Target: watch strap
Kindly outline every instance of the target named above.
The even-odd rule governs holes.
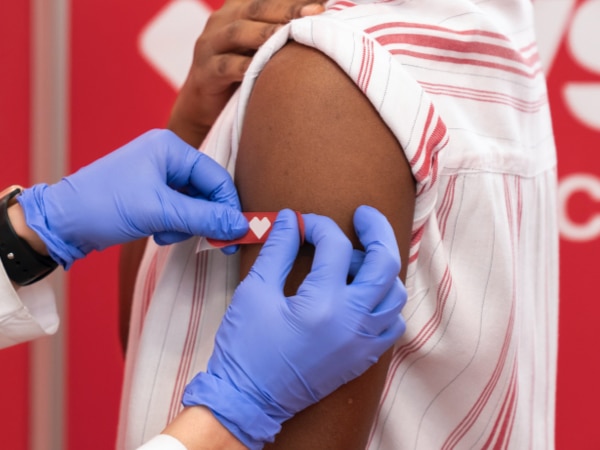
[[[16,186],[2,192],[9,192],[0,198],[0,259],[9,278],[18,285],[23,286],[31,284],[45,277],[53,271],[59,265],[49,256],[43,255],[37,252],[23,239],[17,235],[10,221],[8,214],[8,209],[13,200],[23,189]]]

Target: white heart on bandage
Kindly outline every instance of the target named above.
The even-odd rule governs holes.
[[[249,226],[252,232],[256,235],[258,239],[261,239],[266,232],[268,231],[271,226],[271,222],[266,216],[261,219],[256,218],[258,217],[253,217],[249,222]]]

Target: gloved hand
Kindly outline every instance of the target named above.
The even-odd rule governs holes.
[[[396,241],[391,227],[383,215],[371,207],[363,206],[355,211],[354,226],[366,252],[354,251],[350,242],[331,219],[311,214],[305,215],[305,239],[316,246],[312,269],[294,296],[284,297],[283,286],[299,249],[299,233],[295,213],[289,210],[281,211],[269,237],[250,272],[237,289],[215,338],[215,347],[206,371],[198,374],[187,386],[183,398],[184,406],[204,405],[210,408],[219,421],[250,449],[256,449],[273,440],[282,423],[299,411],[318,401],[345,383],[361,374],[404,333],[405,325],[400,313],[406,299],[406,291],[398,277],[400,259]],[[347,280],[349,274],[355,277],[349,285]]]
[[[30,228],[34,229],[45,243],[52,258],[66,268],[90,252],[150,235],[160,244],[173,243],[196,234],[225,240],[240,237],[249,229],[247,222],[240,212],[240,204],[234,184],[227,171],[216,162],[185,143],[169,130],[151,130],[119,149],[52,185],[39,184],[25,190],[18,198]]]

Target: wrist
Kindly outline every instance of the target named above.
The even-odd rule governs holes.
[[[182,87],[179,94],[176,99],[169,118],[167,128],[175,133],[184,141],[193,147],[198,148],[202,143],[209,132],[216,117],[208,116],[204,108],[206,101],[203,97],[193,86],[188,79]]]
[[[174,132],[177,136],[190,145],[195,148],[198,148],[204,140],[211,128],[211,125],[205,125],[189,120],[187,115],[184,113],[180,113],[175,109],[170,118],[167,127],[170,131]]]
[[[267,414],[264,407],[258,404],[249,396],[240,391],[232,384],[206,372],[200,372],[185,389],[182,401],[184,406],[204,406],[210,409],[215,418],[233,435],[248,448],[254,450],[262,449],[265,442],[273,442],[275,435],[281,430],[281,422],[289,417],[279,420]]]
[[[220,449],[235,450],[245,450],[246,448],[228,429],[221,424],[209,409],[203,406],[193,406],[184,408],[182,412],[166,427],[162,434],[170,436],[176,439],[184,445],[187,450],[216,450]]]
[[[29,245],[38,253],[45,256],[49,255],[47,247],[45,243],[35,231],[28,226],[25,217],[23,210],[20,204],[17,202],[8,207],[8,211],[7,212],[9,220],[17,236],[24,240]]]
[[[63,191],[49,196],[50,189],[56,189],[60,182],[52,186],[41,183],[24,190],[19,196],[18,200],[27,222],[27,226],[33,230],[44,243],[51,258],[68,270],[75,260],[82,258],[87,254],[74,244],[65,240],[64,236],[81,226],[72,220],[72,208],[66,212],[64,205],[69,203]]]
[[[57,263],[49,256],[45,245],[35,231],[27,224],[24,213],[20,205],[14,200],[23,190],[18,186],[13,186],[0,193],[0,259],[9,278],[17,285],[23,286],[31,284],[43,278],[49,274],[57,267]]]

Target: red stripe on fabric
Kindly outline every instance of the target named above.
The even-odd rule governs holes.
[[[431,180],[429,184],[429,188],[430,188],[435,185],[436,179],[437,181],[438,169],[438,163],[439,159],[438,158],[434,158],[431,171]],[[449,140],[449,136],[446,136],[445,141],[440,147],[438,151],[438,153],[444,149],[448,144]]]
[[[514,398],[512,411],[508,424],[508,431],[507,438],[505,442],[504,448],[507,449],[510,447],[510,437],[512,436],[512,432],[514,428],[515,419],[517,414],[517,408],[516,408],[518,396],[518,383],[516,386],[516,392]],[[533,435],[529,436],[532,437]]]
[[[430,105],[428,111],[426,120],[424,126],[422,127],[421,138],[416,153],[410,161],[410,166],[413,167],[417,165],[417,163],[426,147],[427,137],[427,132],[433,119],[434,113],[434,109],[432,105]],[[422,164],[427,164],[427,158],[424,158],[424,163]],[[417,182],[422,181],[417,178]],[[417,172],[421,172],[420,168]]]
[[[520,242],[521,232],[522,219],[523,209],[523,198],[521,184],[521,177],[515,177],[515,190],[517,198],[517,231],[516,229],[517,237]]]
[[[371,77],[373,65],[373,44],[370,40],[363,36],[362,41],[362,51],[361,64],[359,72],[357,81],[357,85],[362,92],[365,94]]]
[[[513,393],[511,398],[508,412],[506,416],[505,415],[505,420],[501,429],[500,444],[501,446],[496,448],[507,449],[510,447],[510,438],[512,434],[515,419],[516,415],[516,408],[518,396],[518,385],[516,373],[517,371],[517,364],[515,360],[514,365],[515,376],[512,381],[512,389]]]
[[[458,98],[468,99],[485,103],[493,103],[507,105],[519,111],[527,113],[533,113],[538,111],[548,103],[547,98],[543,97],[534,102],[526,101],[500,93],[491,91],[484,91],[466,88],[458,86],[443,85],[422,82],[420,83],[427,92],[434,95],[443,95]]]
[[[541,62],[540,57],[538,50],[538,46],[537,41],[534,41],[518,50],[523,54],[534,51],[533,52],[530,57],[530,61],[533,63],[537,64]]]
[[[417,251],[409,256],[409,261],[408,259],[409,264],[414,263],[418,258],[419,253],[418,250]]]
[[[527,57],[510,47],[489,43],[477,41],[467,41],[436,36],[406,33],[400,34],[388,34],[374,38],[383,46],[389,46],[395,44],[400,44],[408,46],[417,46],[466,54],[478,54],[523,64],[528,67],[532,67],[538,59],[534,56]]]
[[[517,104],[507,101],[496,100],[489,98],[476,97],[476,96],[448,92],[438,91],[429,91],[427,92],[433,95],[437,94],[455,98],[477,101],[481,103],[494,104],[504,105],[512,108],[520,112],[525,113],[535,113],[540,110],[542,105],[536,105],[532,108],[525,108],[517,105]]]
[[[508,443],[514,421],[516,401],[518,387],[516,381],[517,378],[516,361],[513,361],[513,370],[510,381],[508,390],[502,405],[500,413],[497,418],[489,437],[481,450],[486,450],[492,448],[495,450],[499,450],[506,447]]]
[[[449,270],[447,269],[438,288],[438,291],[436,308],[433,315],[412,341],[398,348],[395,353],[393,366],[396,368],[411,354],[422,348],[425,344],[438,328],[443,316],[443,311],[451,289],[452,281]]]
[[[425,156],[420,168],[414,173],[417,182],[422,182],[431,174],[432,164],[433,163],[432,156],[435,152],[436,148],[439,152],[447,144],[448,140],[446,127],[443,121],[438,117],[433,130],[430,134],[424,133],[421,143],[422,147],[421,146],[417,152],[417,156],[421,154],[423,149],[425,149]],[[431,124],[431,117],[433,113],[433,108],[431,105],[427,121]],[[414,157],[411,162],[411,166],[416,163],[416,159]]]
[[[362,43],[361,62],[357,79],[357,85],[361,90],[362,83],[363,77],[364,79],[364,74],[366,62],[366,54],[365,39],[363,36]]]
[[[408,263],[410,264],[417,260],[419,252],[418,250],[422,237],[424,233],[424,225],[423,225],[412,232],[410,244],[409,254],[409,258]]]
[[[142,296],[141,312],[142,312],[139,318],[140,321],[138,329],[141,335],[142,327],[154,292],[156,287],[157,273],[158,251],[155,251],[150,262],[144,284]]]
[[[370,40],[363,37],[364,40],[369,52],[369,59],[367,69],[365,73],[365,77],[363,83],[362,92],[366,93],[370,83],[372,77],[374,64],[375,55],[374,48],[374,43]]]
[[[196,268],[191,309],[185,341],[173,391],[169,411],[168,422],[174,419],[181,407],[181,398],[186,384],[193,355],[202,312],[206,285],[205,281],[207,268],[207,252],[202,252],[196,255]]]
[[[527,78],[532,79],[536,77],[542,73],[541,67],[531,71],[525,71],[503,64],[485,61],[469,58],[461,58],[448,56],[428,54],[427,53],[398,49],[390,49],[389,52],[395,55],[401,55],[414,57],[419,59],[423,59],[460,65],[469,65],[482,67],[486,67],[492,69],[514,74]]]
[[[382,409],[382,405],[390,390],[392,381],[396,372],[406,357],[422,348],[437,329],[443,315],[442,312],[451,289],[452,281],[449,270],[446,271],[438,288],[437,302],[436,307],[433,315],[421,329],[419,333],[408,343],[400,347],[394,352],[381,398],[379,407],[373,423],[373,431],[379,421]],[[368,448],[374,435],[371,434],[367,446]]]
[[[490,379],[472,408],[450,435],[447,440],[443,448],[446,449],[452,449],[473,425],[489,399],[499,379],[505,364],[510,344],[514,326],[515,317],[516,287],[515,273],[513,270],[511,308],[510,317],[506,333],[502,350],[496,367]],[[509,187],[507,176],[504,176],[503,180],[505,194],[506,212],[509,225],[512,254],[512,268],[516,267],[515,240],[515,224],[513,218],[512,198]]]
[[[478,29],[460,30],[455,30],[443,27],[428,24],[407,22],[388,22],[364,29],[368,33],[394,28],[405,28],[420,29],[466,36],[483,36],[503,41],[508,41],[507,37],[501,34]]]
[[[446,234],[446,227],[448,222],[449,214],[452,208],[455,191],[457,177],[458,176],[454,175],[450,177],[447,188],[445,190],[444,195],[441,206],[437,213],[440,233],[442,237]]]
[[[373,431],[379,420],[383,404],[390,390],[392,381],[396,372],[404,359],[410,354],[415,352],[420,349],[437,329],[443,316],[443,311],[452,286],[452,278],[448,267],[446,270],[438,288],[436,299],[436,309],[433,315],[417,335],[412,340],[395,351],[390,366],[381,398],[379,407],[374,420],[371,434],[369,438],[369,446],[373,436]],[[441,221],[445,222],[450,211],[454,195],[457,175],[451,176],[439,209],[437,215]],[[419,243],[424,232],[424,224],[414,233],[411,239],[411,248]],[[417,252],[409,257],[409,263],[415,262],[419,253]]]
[[[356,6],[356,4],[348,1],[338,1],[328,6],[327,10],[343,10],[351,7]]]
[[[443,449],[453,449],[472,426],[487,403],[498,382],[505,364],[511,340],[514,323],[514,297],[511,309],[510,318],[502,349],[496,366],[490,378],[474,404],[469,411],[450,435],[444,444]]]

